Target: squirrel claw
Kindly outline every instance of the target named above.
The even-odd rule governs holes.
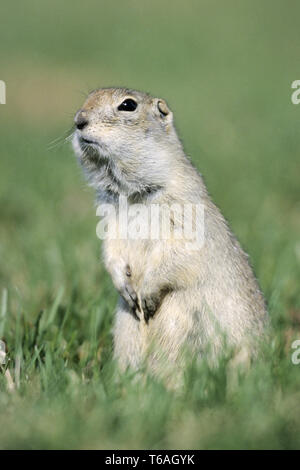
[[[149,298],[151,297],[142,299],[142,308],[144,315],[145,322],[148,324],[150,318],[152,318],[157,310],[158,304],[158,302],[153,298]]]

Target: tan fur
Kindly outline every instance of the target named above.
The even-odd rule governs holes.
[[[88,121],[84,128],[74,133],[73,146],[90,184],[96,189],[97,203],[110,202],[119,210],[118,199],[120,194],[126,196],[130,205],[139,202],[145,204],[203,204],[205,216],[204,223],[205,241],[204,246],[198,250],[188,250],[185,240],[176,240],[173,236],[168,240],[104,240],[103,247],[105,264],[120,295],[120,300],[115,319],[114,334],[114,353],[122,369],[128,366],[138,368],[145,360],[150,370],[165,377],[172,376],[174,369],[184,367],[184,349],[201,359],[209,348],[210,357],[215,358],[224,351],[224,337],[229,346],[248,351],[249,357],[257,352],[257,341],[263,334],[267,320],[264,300],[245,254],[218,209],[210,199],[201,176],[186,156],[173,124],[173,115],[164,101],[133,90],[110,88],[92,92],[75,118],[75,123],[84,118]],[[118,106],[127,98],[132,98],[139,104],[134,112],[119,111]],[[152,305],[152,317],[146,322],[144,316],[144,306]],[[172,217],[173,226],[181,224],[175,212]]]

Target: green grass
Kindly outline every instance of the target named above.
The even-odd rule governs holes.
[[[111,2],[41,2],[29,0],[15,7],[11,2],[1,8],[0,52],[1,56],[0,78],[7,84],[7,105],[0,105],[0,313],[0,336],[7,344],[8,366],[16,389],[9,392],[3,367],[0,375],[0,448],[300,448],[300,367],[291,363],[291,342],[300,336],[300,245],[299,134],[300,108],[291,104],[291,82],[299,78],[299,4],[295,1],[193,1]],[[92,192],[87,189],[69,146],[59,144],[49,151],[49,143],[70,128],[74,111],[80,107],[85,93],[96,86],[128,85],[166,98],[175,114],[176,123],[188,153],[204,176],[210,192],[251,257],[255,270],[268,301],[273,333],[264,355],[233,390],[229,390],[227,379],[227,360],[223,360],[215,371],[205,365],[187,370],[185,385],[178,396],[148,377],[147,384],[138,384],[129,373],[116,383],[111,355],[111,328],[117,296],[100,260],[100,243],[96,236],[96,219]]]

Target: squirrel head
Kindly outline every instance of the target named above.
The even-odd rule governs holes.
[[[102,88],[94,91],[90,94],[80,110],[76,113],[74,121],[76,128],[73,139],[73,147],[82,165],[88,171],[96,172],[104,166],[108,166],[115,176],[128,187],[132,186],[132,191],[137,188],[152,186],[162,186],[170,175],[170,169],[172,162],[181,146],[173,124],[173,114],[163,99],[153,97],[148,94],[124,88]]]

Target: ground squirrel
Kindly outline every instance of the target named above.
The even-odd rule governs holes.
[[[172,374],[173,367],[181,368],[184,348],[200,359],[207,352],[213,359],[222,353],[225,344],[254,355],[257,349],[257,340],[262,337],[267,321],[267,314],[264,299],[248,261],[248,256],[244,253],[219,210],[210,199],[201,176],[186,156],[173,124],[173,115],[165,101],[134,90],[122,88],[103,88],[91,93],[75,117],[76,128],[73,139],[73,147],[90,185],[96,189],[97,204],[112,204],[116,214],[120,215],[120,195],[127,199],[128,207],[138,203],[147,209],[152,205],[160,208],[175,204],[175,209],[168,212],[164,208],[158,217],[161,222],[162,213],[168,215],[172,229],[182,228],[183,219],[176,208],[188,205],[203,207],[204,218],[196,219],[190,216],[204,233],[204,243],[189,248],[185,236],[176,238],[173,231],[169,238],[161,239],[120,237],[119,219],[115,222],[117,237],[109,237],[102,242],[105,264],[120,295],[114,323],[114,355],[122,369],[129,367],[137,368],[145,362],[150,370],[161,375]]]

